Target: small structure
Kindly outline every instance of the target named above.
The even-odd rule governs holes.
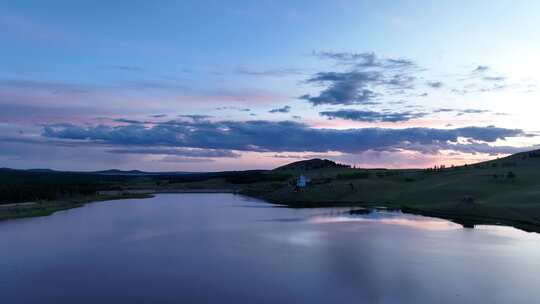
[[[297,181],[296,185],[300,188],[305,188],[310,181],[311,180],[307,177],[301,174]]]

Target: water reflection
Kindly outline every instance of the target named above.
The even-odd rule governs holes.
[[[367,212],[360,213],[355,210],[353,212],[343,213],[338,216],[315,216],[310,218],[309,221],[316,224],[339,223],[360,222],[387,225],[393,225],[404,226],[417,229],[432,230],[443,230],[462,229],[461,225],[445,220],[408,214],[404,214],[398,211],[393,211],[371,210]]]
[[[320,231],[306,230],[299,230],[295,231],[291,231],[284,234],[268,234],[264,236],[272,240],[290,245],[305,246],[320,246],[325,243],[325,239],[326,233]]]
[[[528,232],[508,226],[490,225],[478,225],[466,226],[462,224],[443,219],[405,213],[396,209],[376,208],[372,209],[362,208],[328,208],[324,209],[312,209],[306,213],[306,217],[280,218],[262,221],[284,222],[305,222],[313,224],[325,224],[350,223],[380,225],[391,225],[423,230],[436,231],[442,231],[464,229],[476,229],[494,235],[512,238],[532,240],[540,240],[540,234]]]
[[[490,234],[498,236],[510,238],[523,240],[527,240],[540,241],[540,234],[533,232],[529,232],[507,226],[487,225],[475,225],[474,228],[476,230],[484,231]]]
[[[97,203],[55,214],[49,217],[0,222],[0,239],[5,245],[0,252],[0,288],[2,303],[23,304],[166,303],[350,303],[441,303],[534,303],[540,296],[536,278],[540,272],[540,242],[539,236],[508,227],[478,226],[474,229],[464,229],[459,225],[445,220],[386,210],[366,210],[345,208],[311,209],[275,208],[267,203],[237,195],[225,194],[167,194],[144,200],[131,200]]]

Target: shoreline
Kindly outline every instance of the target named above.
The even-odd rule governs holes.
[[[362,202],[350,203],[316,202],[305,203],[297,202],[281,202],[268,199],[263,196],[259,196],[246,193],[238,189],[129,189],[126,190],[99,191],[95,196],[73,198],[68,200],[18,203],[0,205],[0,221],[4,220],[46,216],[51,215],[58,211],[66,210],[81,207],[87,204],[96,202],[129,199],[140,199],[151,198],[158,194],[191,193],[221,193],[238,194],[261,200],[267,203],[289,208],[320,208],[339,207],[362,208],[370,209],[373,208],[386,208],[394,210],[399,210],[404,213],[419,215],[443,219],[462,225],[465,228],[474,228],[475,225],[487,225],[508,226],[528,232],[540,233],[540,224],[527,221],[523,221],[496,217],[473,215],[460,214],[455,212],[449,212],[433,210],[428,210],[401,205],[388,203],[370,203]]]

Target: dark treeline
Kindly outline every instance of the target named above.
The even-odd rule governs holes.
[[[179,174],[111,174],[44,171],[35,171],[0,169],[0,204],[46,200],[56,200],[68,197],[85,196],[95,195],[99,190],[120,190],[138,184],[161,186],[163,185],[204,181],[214,178],[222,178],[227,182],[233,184],[244,184],[262,182],[283,181],[289,179],[292,175],[260,170]]]
[[[86,174],[59,172],[35,172],[20,170],[14,170],[4,169],[0,171],[0,203],[7,203],[31,201],[42,200],[53,200],[70,196],[93,195],[99,190],[107,190],[112,189],[116,185],[124,183],[134,177],[124,176],[114,176],[91,174]]]

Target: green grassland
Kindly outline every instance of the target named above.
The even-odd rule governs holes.
[[[120,195],[98,195],[99,191],[106,190],[128,191],[145,189],[154,192],[211,191],[233,191],[275,203],[299,208],[337,206],[377,206],[399,208],[406,212],[436,216],[453,220],[468,226],[476,224],[508,224],[525,230],[540,232],[540,152],[532,151],[477,164],[433,170],[417,169],[400,170],[378,169],[356,169],[323,160],[312,160],[297,162],[272,170],[263,170],[190,174],[114,175],[104,175],[92,173],[32,172],[17,170],[1,170],[0,175],[0,202],[8,203],[30,201],[40,201],[41,210],[19,210],[17,216],[50,214],[55,211],[78,206],[89,201],[136,196],[145,196],[146,194],[125,192]],[[309,177],[312,181],[305,188],[299,189],[294,182],[302,174]],[[0,210],[0,219],[10,217],[10,209]]]
[[[540,231],[540,156],[537,151],[513,155],[509,157],[472,165],[434,170],[369,170],[342,168],[319,169],[301,172],[311,178],[313,183],[301,191],[290,185],[281,187],[248,187],[244,190],[246,194],[262,198],[271,202],[286,204],[291,206],[306,207],[345,205],[380,206],[399,208],[405,211],[448,218],[467,225],[486,223],[496,223],[509,224],[527,230]],[[293,169],[286,169],[291,175],[300,174]]]

